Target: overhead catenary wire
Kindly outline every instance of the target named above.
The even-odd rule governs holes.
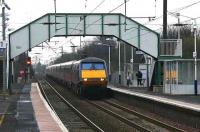
[[[130,1],[131,0],[126,0],[126,1],[122,3],[113,9],[108,12],[109,13],[111,13],[126,3]]]
[[[108,12],[109,13],[111,13],[119,8],[126,3],[130,1],[131,0],[126,0],[126,1],[122,3]],[[92,25],[102,19],[103,18],[99,18],[99,19],[95,21],[91,24],[89,25]],[[87,28],[87,27],[86,26],[86,28]]]
[[[57,52],[48,44],[50,43],[48,43],[45,41],[44,41],[53,52],[57,55]]]
[[[177,16],[177,14],[172,12],[169,12],[168,10],[168,14],[172,16]],[[192,18],[181,14],[178,15],[180,16],[188,18]]]
[[[181,22],[182,23],[187,23],[187,22],[196,20],[200,18],[200,15],[199,17],[195,17],[195,18],[184,15],[180,14],[179,15],[186,18],[190,18],[189,19]],[[170,15],[175,16],[177,14],[170,12],[169,13]]]
[[[177,10],[175,12],[171,12],[170,10],[170,12],[174,14],[180,11],[188,8],[199,3],[200,3],[200,1],[193,3],[189,5],[187,5],[177,9],[178,10],[174,9],[175,10]],[[148,22],[143,25],[145,25],[149,24],[149,23],[154,21],[160,18],[162,18],[163,15],[160,16],[156,18],[151,21]],[[133,31],[138,29],[135,27],[133,27],[128,30],[130,30],[135,29]],[[191,19],[187,21],[193,20],[194,19]],[[195,19],[199,18],[198,16],[197,18],[193,18]],[[132,37],[130,39],[134,38],[136,37]],[[169,11],[168,10],[168,12],[169,12]],[[160,29],[160,28],[159,27],[159,29]],[[156,29],[156,31],[157,31],[157,30]],[[145,34],[146,34],[146,33],[145,32]],[[128,40],[129,40],[129,39],[128,38]]]
[[[92,13],[98,8],[106,1],[104,0],[102,0],[90,13]]]
[[[126,0],[126,1],[122,3],[113,9],[108,12],[109,13],[111,13],[126,3],[130,1],[131,0]],[[87,26],[86,29],[90,26],[93,25],[97,22],[101,20],[103,18],[100,18],[98,19],[92,23]]]
[[[91,14],[102,5],[105,1],[106,0],[102,0],[89,14]],[[80,19],[80,22],[78,23],[77,24],[73,30],[72,30],[70,34],[73,33],[80,24],[83,19]],[[80,32],[81,32],[81,31],[80,30]]]
[[[193,3],[185,6],[177,9],[175,12],[179,12],[190,7],[200,3],[200,0],[198,1]]]
[[[106,0],[102,0],[90,13],[92,13],[100,7],[105,1]],[[70,34],[74,32],[74,29],[75,31],[80,24],[83,19],[81,19],[79,23],[76,24],[75,29],[74,27]],[[67,43],[70,42],[76,37],[71,38],[69,41],[65,42]],[[85,7],[86,9],[86,4]],[[63,43],[62,41],[61,43]],[[87,0],[86,1],[87,3]],[[81,33],[81,30],[80,31]]]
[[[126,3],[130,1],[131,0],[126,0],[126,1],[122,3],[108,12],[109,13],[111,13],[119,8]],[[105,0],[101,1],[94,9],[95,10],[92,10],[91,14],[93,12],[102,5],[105,1]],[[103,18],[101,18],[97,20],[91,24],[86,27],[86,29],[91,25],[92,25],[102,19]],[[71,33],[78,27],[81,22],[81,20],[75,27]],[[76,37],[71,38],[69,41],[65,42],[67,43],[70,42]],[[80,32],[81,32],[81,31],[80,30]]]
[[[87,0],[85,0],[85,11],[87,7]]]
[[[167,12],[176,13],[183,10],[195,5],[200,3],[200,1],[197,1],[197,2],[184,6],[179,8],[173,9]],[[145,25],[147,25],[148,24],[149,26],[149,23],[153,22],[158,19],[162,18],[162,14],[161,16],[159,16],[152,20],[144,24]],[[20,24],[18,25],[23,24],[28,24],[28,21],[27,23],[19,22],[12,23],[14,22],[10,23],[11,24]],[[101,2],[106,0],[103,0],[99,3],[103,3]],[[99,5],[98,3],[97,7]],[[40,24],[42,23],[37,23]],[[86,1],[88,0],[84,0]]]
[[[91,14],[101,6],[105,1],[106,0],[102,0],[89,14]],[[70,34],[74,32],[75,29],[76,31],[76,29],[80,24],[83,19],[81,19],[79,23],[77,23],[75,27],[71,32]],[[71,38],[69,41],[65,42],[67,43],[70,42],[76,37]],[[86,5],[85,8],[87,7]],[[87,0],[86,1],[87,3]],[[81,31],[80,30],[80,32],[81,32]]]
[[[113,9],[108,12],[109,13],[111,13],[119,8],[126,3],[130,1],[131,0],[126,0],[126,1],[122,3]],[[102,19],[103,18],[100,18],[94,22],[86,27],[86,28],[90,26],[91,25],[92,25]],[[104,2],[106,1],[104,0],[98,5],[97,6],[98,8],[100,4],[101,6],[103,2]],[[80,23],[81,22],[79,22],[72,32],[71,33],[75,30]],[[96,7],[95,9],[97,9]],[[94,11],[93,10],[93,12],[94,12]],[[91,13],[92,13],[92,12],[91,11]]]
[[[191,18],[189,20],[181,21],[184,23],[198,19],[200,19],[200,15],[199,17]],[[198,23],[197,25],[199,25]]]
[[[167,11],[171,13],[168,15],[173,14],[174,14],[178,12],[188,8],[197,4],[200,3],[200,1],[197,1],[197,2],[187,5],[177,9],[173,9],[177,11],[172,12],[170,11]],[[149,23],[154,21],[160,18],[162,18],[163,15],[162,15],[158,17],[153,20],[148,22],[143,25],[145,25],[149,24]],[[199,19],[200,17],[195,17],[197,18],[190,18],[189,20],[185,21],[182,22],[182,23],[190,21],[195,19]],[[188,18],[189,18],[189,17],[188,16]],[[134,38],[134,37],[133,36],[133,38]]]
[[[191,4],[181,7],[177,9],[173,9],[173,10],[167,12],[175,13],[179,12],[188,8],[195,5],[200,3],[200,1],[196,1],[198,2],[195,2]],[[148,22],[143,25],[145,25],[151,22],[155,22],[154,21],[163,17],[163,15],[160,16],[154,19],[153,20]]]
[[[154,9],[155,17],[157,13],[156,14],[157,9],[156,11],[157,5],[157,1],[155,0]]]
[[[122,3],[113,9],[108,12],[108,13],[112,13],[114,11],[119,8],[127,2],[131,0],[126,0],[126,1]],[[100,18],[98,19],[86,27],[87,28],[91,25],[92,25],[102,19],[103,18]],[[140,36],[142,36],[148,34],[150,32],[146,32],[146,33],[139,35]],[[136,37],[138,37],[139,36],[135,36],[133,37],[132,37],[126,40],[134,39]],[[156,31],[162,29],[160,28],[158,29],[154,30]],[[133,28],[138,29],[136,27]],[[145,29],[144,28],[144,30],[145,30]]]
[[[185,6],[181,8],[176,9],[176,11],[172,13],[176,13],[177,12],[188,8],[199,3],[200,3],[200,1],[193,3],[189,5]],[[122,3],[113,9],[108,12],[109,13],[110,13],[116,10],[121,7],[124,3],[125,2]],[[98,21],[102,19],[101,18],[97,20],[92,23],[85,28],[87,28],[91,25],[92,25]],[[101,3],[98,5],[97,6],[98,9],[98,6],[102,3],[104,2],[102,0]],[[155,20],[161,17],[163,16],[161,16],[155,19]],[[143,24],[146,25],[150,22]],[[75,27],[74,31],[76,29]],[[127,2],[130,0],[126,1]],[[70,41],[72,40],[71,38]],[[153,21],[154,21],[154,20],[153,19]],[[188,21],[189,21],[189,20],[188,19]],[[80,23],[79,22],[79,24],[80,24]]]
[[[119,8],[123,5],[125,4],[125,2],[122,3],[114,8],[107,13],[111,13]],[[101,20],[103,18],[100,18],[98,19],[86,27],[86,29],[91,25],[92,25],[97,22]],[[98,7],[99,9],[100,6],[101,5],[106,1],[104,0],[101,2],[99,3],[101,4],[99,4],[93,9],[98,9],[96,7]],[[80,23],[80,21],[75,27],[74,29],[71,33],[77,28]],[[67,40],[67,43],[74,39],[76,37],[71,38],[68,42]],[[128,2],[131,0],[126,0],[126,3]],[[94,11],[93,10],[93,12],[94,12]],[[90,14],[90,13],[89,12],[89,14]]]
[[[137,38],[138,36],[137,34],[136,36],[135,36],[125,39],[126,41]],[[147,32],[139,35],[139,38],[140,37],[146,35],[150,33],[150,31]],[[162,29],[163,28],[159,28],[153,31],[158,31]]]

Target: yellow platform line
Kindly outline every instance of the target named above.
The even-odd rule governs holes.
[[[8,105],[4,112],[5,113],[1,116],[0,121],[0,126],[1,126],[4,120],[5,116],[6,112],[7,114],[8,107],[11,105]],[[4,94],[0,94],[0,96],[9,96],[9,94],[7,93],[2,93]],[[14,94],[19,95],[19,91],[18,91]]]
[[[1,126],[5,118],[5,115],[7,112],[9,105],[8,105],[5,110],[3,115],[1,116],[0,121],[0,126]]]
[[[0,122],[0,126],[1,126],[4,120],[5,116],[4,114],[3,116],[1,116]]]
[[[0,94],[0,96],[9,96],[9,94],[7,93],[2,93],[4,94]]]

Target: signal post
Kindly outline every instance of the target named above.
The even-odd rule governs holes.
[[[31,61],[31,57],[28,57],[26,61],[26,73],[25,80],[26,82],[30,82],[30,69],[32,62]]]

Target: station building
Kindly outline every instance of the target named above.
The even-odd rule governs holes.
[[[194,79],[195,73],[195,64],[194,66],[195,60],[193,59],[187,59],[183,58],[182,47],[182,40],[180,39],[176,39],[178,40],[166,40],[165,42],[161,40],[160,47],[160,57],[159,61],[163,62],[163,67],[162,65],[163,73],[162,77],[163,81],[163,88],[160,90],[164,93],[169,94],[194,94],[195,92],[194,83],[195,77]],[[198,58],[197,60],[197,83],[199,79],[200,81],[200,74],[198,74],[200,70],[200,61]],[[200,83],[198,83],[197,86],[197,94],[200,94]],[[191,55],[192,57],[192,52]]]

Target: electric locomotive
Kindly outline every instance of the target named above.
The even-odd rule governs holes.
[[[84,59],[76,61],[72,61],[53,65],[47,67],[46,70],[46,75],[59,81],[65,84],[77,94],[80,95],[101,95],[105,94],[107,86],[108,78],[106,65],[105,61],[99,58],[93,57],[89,57]]]

